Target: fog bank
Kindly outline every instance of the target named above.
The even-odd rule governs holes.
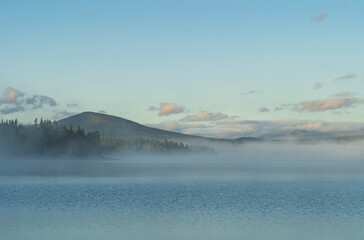
[[[275,143],[227,144],[214,144],[210,146],[216,149],[217,154],[165,154],[159,155],[155,154],[123,152],[96,159],[83,159],[79,160],[67,158],[61,159],[10,159],[1,153],[0,164],[0,176],[39,176],[122,177],[160,177],[165,178],[178,177],[263,177],[281,175],[293,177],[312,176],[320,177],[333,176],[364,176],[364,142],[358,142],[347,144],[322,143],[318,144],[296,144],[292,142]]]

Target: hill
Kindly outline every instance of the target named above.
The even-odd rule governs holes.
[[[189,135],[173,132],[163,130],[145,126],[140,124],[123,118],[100,113],[88,112],[84,112],[58,121],[58,123],[67,126],[71,125],[74,127],[80,126],[86,130],[87,132],[91,131],[98,130],[101,136],[107,138],[134,139],[138,138],[147,139],[162,140],[167,139],[180,141],[185,140],[207,140],[208,138],[201,137],[199,136]]]

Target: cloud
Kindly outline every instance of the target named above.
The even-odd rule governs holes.
[[[356,75],[354,74],[347,74],[342,76],[341,76],[334,79],[334,81],[341,81],[351,79],[356,78]]]
[[[292,107],[291,104],[278,104],[280,105],[276,107],[275,106],[274,111],[279,111],[291,108]]]
[[[315,90],[321,89],[323,87],[323,83],[320,83],[319,82],[315,83],[315,84],[312,88]]]
[[[311,20],[311,21],[316,22],[320,22],[326,19],[327,18],[327,14],[325,13],[321,13],[319,14],[318,14],[312,17]]]
[[[13,107],[6,107],[2,109],[0,109],[0,113],[5,115],[8,114],[14,113],[17,112],[21,112],[25,111],[24,107],[20,106],[15,106]]]
[[[269,112],[269,109],[265,106],[261,107],[259,110],[259,112],[264,113],[265,112]]]
[[[73,104],[67,104],[66,106],[70,108],[77,107],[80,105],[76,103],[71,103]]]
[[[30,96],[18,90],[11,87],[9,87],[4,90],[3,96],[0,100],[0,106],[4,105],[5,107],[0,108],[0,112],[5,115],[7,114],[29,110],[35,110],[41,108],[46,105],[53,107],[57,106],[56,101],[52,98],[48,96],[40,95],[32,95]]]
[[[154,107],[155,106],[151,106],[146,110],[149,111],[159,111],[159,116],[165,116],[173,114],[176,114],[184,112],[184,108],[183,106],[179,106],[173,103],[169,103],[163,102],[164,103],[160,103],[160,108]]]
[[[63,119],[74,115],[78,113],[74,112],[69,112],[65,110],[61,111],[59,111],[52,116],[52,119],[57,120],[57,121]]]
[[[325,98],[327,99],[323,99],[313,100],[301,102],[296,106],[295,110],[300,111],[316,112],[321,111],[332,110],[350,107],[355,106],[355,105],[364,103],[364,99],[354,98]]]
[[[4,91],[2,99],[0,99],[0,105],[5,104],[17,104],[21,103],[20,97],[21,99],[25,94],[22,92],[13,88],[9,87],[4,90]]]
[[[246,92],[242,92],[241,95],[248,95],[261,93],[265,90],[263,89],[261,90],[251,90]]]
[[[176,104],[172,103],[160,103],[161,109],[160,107],[159,115],[161,116],[173,114],[176,114],[184,112],[184,107],[182,106],[177,106]]]
[[[229,116],[220,112],[210,113],[206,111],[201,111],[194,115],[189,115],[181,119],[180,121],[192,122],[209,121],[217,121],[229,118]]]
[[[146,110],[149,111],[158,111],[161,109],[153,106],[151,106]]]
[[[353,92],[340,92],[338,93],[337,93],[331,96],[332,97],[354,97],[356,94]]]
[[[352,114],[348,111],[334,111],[331,113],[337,115],[342,116],[346,114]]]
[[[47,96],[39,95],[35,95],[30,98],[27,98],[25,102],[27,105],[31,105],[33,110],[38,109],[43,107],[43,105],[48,105],[53,107],[57,105],[56,101],[52,98]]]

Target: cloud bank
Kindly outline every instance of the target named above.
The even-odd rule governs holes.
[[[145,124],[151,127],[188,134],[198,135],[208,137],[219,138],[230,138],[232,139],[242,137],[282,138],[288,138],[298,136],[297,134],[304,134],[307,136],[319,136],[323,137],[332,136],[344,132],[348,132],[352,135],[364,134],[364,123],[346,122],[329,122],[321,121],[299,120],[284,119],[280,120],[253,120],[231,119],[227,119],[219,121],[204,124],[198,123],[193,123],[174,121],[163,122],[158,124]]]

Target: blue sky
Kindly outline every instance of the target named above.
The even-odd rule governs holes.
[[[0,105],[1,118],[18,118],[23,122],[31,122],[36,117],[56,119],[83,111],[100,111],[130,119],[145,124],[171,130],[209,136],[232,137],[263,134],[262,123],[265,127],[264,133],[274,130],[278,124],[282,128],[328,131],[333,130],[354,130],[363,128],[364,114],[364,31],[364,1],[200,1],[196,0],[176,1],[16,1],[0,0],[0,91],[4,91]],[[246,123],[254,120],[260,123],[259,127]]]

